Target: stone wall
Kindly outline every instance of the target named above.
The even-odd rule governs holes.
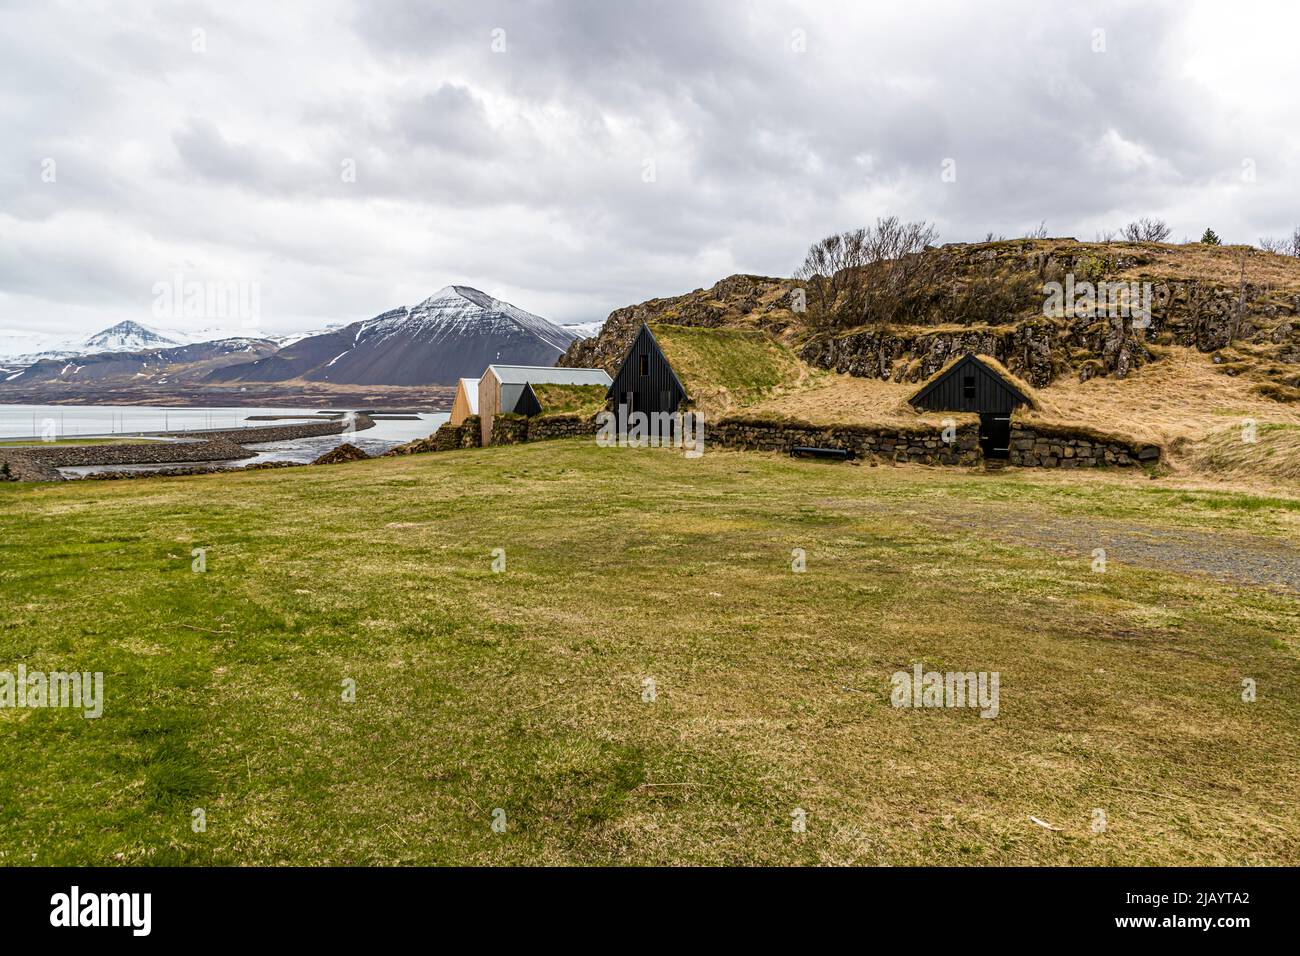
[[[481,418],[477,415],[470,415],[465,418],[460,427],[461,430],[459,448],[473,448],[481,446]]]
[[[555,414],[553,415],[538,415],[529,420],[527,438],[530,441],[590,436],[594,436],[599,429],[594,416],[583,416],[575,414]]]
[[[120,444],[23,446],[0,450],[0,478],[4,477],[6,462],[9,479],[25,481],[58,481],[64,479],[57,469],[65,467],[214,462],[252,458],[257,454],[227,439],[174,442],[158,441]]]
[[[431,438],[433,445],[432,451],[442,451],[455,450],[461,448],[465,430],[464,425],[453,425],[449,422],[442,424]],[[478,430],[478,424],[474,423],[474,428]],[[478,437],[476,430],[474,437]]]
[[[817,426],[796,421],[729,416],[706,428],[706,443],[719,447],[787,453],[797,445],[849,449],[858,457],[936,465],[979,465],[983,460],[976,423],[958,425],[953,442],[944,442],[942,431],[924,427],[849,425]],[[1032,425],[1014,424],[1008,465],[1028,467],[1085,467],[1149,465],[1159,462],[1162,453],[1157,445],[1134,443],[1093,433],[1085,429],[1036,423]]]
[[[594,416],[586,417],[574,414],[537,415],[531,418],[508,414],[495,417],[491,445],[507,445],[533,441],[594,435],[598,429]],[[386,452],[386,457],[479,447],[481,432],[480,416],[469,416],[458,426],[445,422],[432,436],[410,442]]]
[[[1064,429],[1016,424],[1012,428],[1009,464],[1024,467],[1060,467],[1065,468],[1115,466],[1130,466],[1136,464],[1156,464],[1161,456],[1160,448],[1155,445],[1130,443],[1117,439],[1089,433],[1071,432]]]
[[[529,421],[527,417],[511,413],[501,413],[492,418],[492,431],[489,444],[493,446],[508,445],[522,443],[528,441],[528,433]]]
[[[797,445],[849,449],[858,457],[928,464],[977,465],[982,459],[978,441],[978,426],[967,424],[957,427],[954,442],[944,442],[942,430],[893,426],[840,425],[816,426],[800,422],[729,416],[706,428],[706,444],[745,450],[788,452]]]

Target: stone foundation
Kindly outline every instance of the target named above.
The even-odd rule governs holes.
[[[860,458],[937,465],[977,466],[984,460],[979,444],[979,426],[971,423],[958,426],[951,442],[944,441],[942,430],[925,427],[846,425],[817,426],[801,422],[729,416],[705,428],[707,444],[719,447],[788,453],[796,446],[808,446],[847,449]],[[1150,465],[1158,462],[1162,453],[1157,445],[1128,443],[1064,426],[1015,425],[1012,430],[1009,465],[1027,467],[1088,467]]]
[[[800,422],[738,417],[728,417],[705,427],[706,444],[730,448],[788,453],[796,446],[812,446],[852,450],[856,457],[919,463],[974,466],[981,461],[977,424],[957,426],[952,442],[944,442],[942,429],[912,429],[896,427],[848,425],[816,426]]]
[[[489,444],[494,446],[518,444],[528,441],[529,418],[511,413],[505,413],[494,416],[492,423],[492,430]]]
[[[553,415],[539,415],[529,419],[527,437],[531,441],[590,436],[594,436],[598,430],[594,415],[585,417],[575,414],[555,414]]]
[[[1139,464],[1155,464],[1160,460],[1161,452],[1159,446],[1125,443],[1115,439],[1107,439],[1100,436],[1066,432],[1062,430],[1015,425],[1011,434],[1009,464],[1024,467],[1055,467],[1068,468],[1114,466],[1124,467]]]
[[[481,447],[481,418],[477,415],[470,415],[462,422],[459,447],[463,449],[468,448]]]

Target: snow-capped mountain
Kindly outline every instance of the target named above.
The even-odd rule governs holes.
[[[208,380],[262,382],[296,379],[358,385],[409,385],[454,384],[458,378],[478,376],[489,363],[552,366],[576,337],[573,333],[538,316],[467,286],[447,286],[414,307],[395,308],[374,318],[299,340],[260,361],[216,370]]]
[[[42,360],[55,360],[102,353],[133,352],[209,342],[227,338],[239,337],[238,333],[228,333],[214,329],[191,333],[155,329],[127,319],[88,337],[56,335],[5,330],[0,332],[0,357],[9,365],[30,365]]]
[[[10,367],[13,363],[0,363],[0,383],[24,387],[53,384],[64,386],[113,383],[145,384],[196,380],[225,365],[246,363],[273,353],[277,347],[272,341],[259,338],[226,338],[219,341],[130,351],[102,351],[58,358],[43,358],[24,367]]]
[[[561,328],[573,334],[578,339],[594,337],[600,333],[605,323],[605,319],[588,322],[568,324],[562,325]]]
[[[88,354],[103,352],[127,352],[176,346],[182,343],[155,330],[127,319],[86,339],[81,348],[82,352]]]

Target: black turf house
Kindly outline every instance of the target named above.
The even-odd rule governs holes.
[[[687,393],[648,326],[643,323],[610,386],[607,395],[614,411],[622,422],[633,412],[654,413],[658,412],[675,413],[687,398]]]
[[[940,372],[923,386],[909,401],[911,405],[920,410],[977,413],[980,418],[980,444],[985,458],[1007,458],[1009,453],[1012,411],[1023,405],[1033,406],[1033,400],[1022,387],[973,354],[967,354]]]

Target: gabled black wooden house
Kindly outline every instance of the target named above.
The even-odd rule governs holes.
[[[675,413],[687,398],[687,393],[648,326],[643,323],[610,386],[607,395],[620,421],[625,421],[627,416],[634,412],[654,413],[658,412]]]
[[[975,355],[967,354],[940,372],[923,386],[909,401],[913,407],[922,410],[978,413],[980,417],[980,440],[985,458],[1007,458],[1009,453],[1012,411],[1023,405],[1034,406],[1034,400],[1018,385]]]

